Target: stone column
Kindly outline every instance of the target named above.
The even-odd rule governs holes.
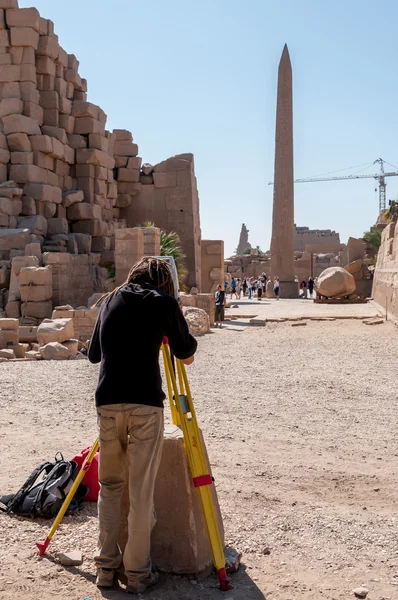
[[[298,285],[294,280],[294,205],[293,160],[293,123],[292,100],[292,71],[288,49],[285,44],[279,66],[278,76],[275,152],[274,182],[273,217],[271,249],[271,269],[272,277],[279,277],[280,283],[280,297],[285,298],[298,298]]]

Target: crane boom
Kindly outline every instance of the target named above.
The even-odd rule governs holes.
[[[385,211],[386,207],[386,186],[385,177],[398,176],[398,172],[384,172],[384,160],[378,157],[373,164],[380,163],[380,173],[373,174],[351,175],[328,177],[321,177],[303,178],[294,180],[294,183],[304,183],[313,182],[330,181],[347,180],[369,178],[375,179],[379,181],[379,213]],[[269,186],[273,184],[273,182],[269,182]]]

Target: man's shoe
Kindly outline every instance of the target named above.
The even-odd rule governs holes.
[[[115,570],[113,569],[101,568],[97,568],[96,586],[100,588],[113,588],[115,581]]]
[[[143,593],[147,588],[154,586],[158,582],[159,578],[159,573],[152,571],[148,577],[138,583],[131,584],[128,582],[126,590],[128,593],[137,594]]]

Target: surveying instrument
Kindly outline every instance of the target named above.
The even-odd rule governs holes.
[[[226,592],[229,588],[229,579],[226,572],[224,550],[218,525],[211,490],[214,480],[209,471],[205,451],[197,421],[190,388],[185,366],[180,360],[175,358],[168,343],[168,338],[163,338],[162,351],[169,402],[171,411],[172,423],[182,430],[185,448],[194,486],[198,490],[212,554],[213,562],[216,569],[221,590]],[[91,464],[99,447],[99,438],[97,438],[91,448],[55,520],[45,541],[36,543],[40,556],[44,555],[76,492]],[[173,257],[158,257],[168,262],[173,278],[175,295],[178,300],[178,281],[176,265]]]

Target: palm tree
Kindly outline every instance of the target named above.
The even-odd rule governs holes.
[[[369,231],[365,232],[362,239],[368,244],[371,245],[378,250],[380,248],[381,242],[381,237],[382,231],[377,229],[373,231]]]
[[[175,231],[167,232],[164,230],[160,230],[160,256],[169,256],[173,257],[176,265],[178,278],[181,291],[187,290],[185,282],[189,270],[185,267],[185,262],[186,255],[184,254],[179,236]],[[151,222],[145,222],[142,227],[155,227],[155,224]]]

